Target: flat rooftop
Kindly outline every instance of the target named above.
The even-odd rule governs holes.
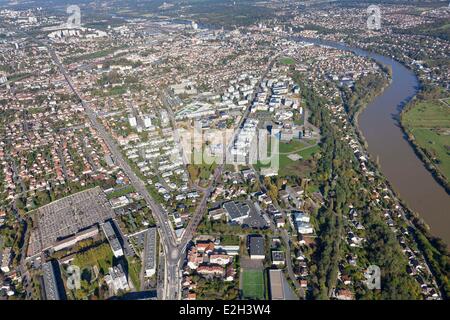
[[[270,292],[271,300],[285,300],[284,288],[283,283],[283,275],[281,270],[269,270]]]
[[[34,214],[34,221],[35,227],[31,233],[28,250],[28,257],[33,256],[55,245],[56,243],[98,223],[102,223],[106,220],[113,218],[115,214],[103,191],[98,186],[55,201],[36,210]]]
[[[43,270],[43,277],[45,296],[46,300],[61,300],[61,298],[58,287],[58,283],[57,283],[55,265],[51,261],[43,264],[42,268]]]
[[[282,270],[278,269],[270,269],[269,272],[270,294],[270,300],[298,300],[298,298],[291,288],[284,275]]]
[[[249,243],[249,247],[250,255],[256,255],[265,256],[264,239],[262,236],[258,235],[249,235],[248,238]]]
[[[115,232],[112,220],[109,220],[102,225],[102,227],[106,237],[109,242],[111,247],[112,247],[113,251],[118,251],[122,249],[120,242],[117,237],[116,230]]]
[[[250,210],[248,205],[246,204],[237,204],[233,201],[230,201],[225,203],[222,205],[232,220],[241,218],[247,216]]]

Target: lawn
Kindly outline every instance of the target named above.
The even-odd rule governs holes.
[[[101,58],[105,57],[109,55],[122,48],[123,47],[111,47],[113,48],[109,48],[102,50],[98,51],[77,56],[69,57],[64,60],[64,63],[68,64],[85,60],[89,60]]]
[[[77,253],[73,261],[73,265],[78,266],[81,272],[81,288],[74,290],[66,290],[70,300],[71,299],[80,300],[93,297],[98,297],[98,293],[94,293],[99,289],[99,279],[95,278],[93,270],[96,265],[101,273],[100,280],[104,275],[109,273],[109,267],[112,267],[114,257],[109,245],[110,244],[104,243],[96,247],[81,253]]]
[[[117,198],[133,192],[135,192],[135,190],[133,186],[129,185],[122,187],[114,190],[110,193],[107,194],[107,198],[110,199]]]
[[[416,143],[422,148],[427,150],[429,155],[433,156],[436,160],[432,161],[438,166],[440,170],[445,176],[448,181],[450,178],[450,155],[449,151],[450,143],[450,130],[448,127],[446,132],[442,131],[438,129],[426,129],[420,128],[411,130],[416,140]]]
[[[240,243],[240,239],[239,235],[223,235],[220,237],[221,241],[221,245],[239,245]]]
[[[11,84],[13,82],[22,80],[32,75],[30,74],[32,73],[18,73],[8,76],[8,80]]]
[[[411,132],[415,139],[415,143],[426,152],[427,155],[432,158],[432,162],[438,167],[440,172],[446,177],[447,182],[450,178],[450,108],[440,101],[431,101],[419,103],[405,113],[402,119],[403,124]]]
[[[265,296],[264,279],[264,275],[262,270],[244,270],[242,277],[243,285],[242,283],[243,294],[243,298],[247,299],[258,300],[263,300]]]
[[[289,143],[281,142],[279,145],[279,173],[281,176],[296,175],[300,175],[299,168],[304,166],[305,162],[299,160],[307,160],[311,159],[313,155],[320,151],[320,146],[316,145],[311,145],[316,142],[310,140],[293,140]],[[261,168],[265,168],[270,167],[270,164],[262,164],[259,160],[258,163],[254,166],[256,170],[261,170]],[[301,155],[302,159],[295,161],[291,160],[288,156],[291,154],[296,154]]]
[[[141,261],[135,257],[131,258],[127,258],[128,266],[128,272],[132,282],[136,289],[139,290],[141,285],[140,280],[141,265]]]
[[[203,180],[208,180],[214,172],[217,166],[215,162],[211,164],[188,164],[187,169],[192,181],[197,181],[198,179]]]
[[[286,65],[291,65],[295,64],[295,60],[289,57],[285,57],[285,58],[280,59],[280,63]]]
[[[100,271],[104,274],[107,274],[109,271],[109,267],[111,267],[113,263],[113,254],[108,243],[104,243],[97,247],[76,255],[73,264],[76,265],[82,269],[96,265],[98,266]]]
[[[308,146],[308,144],[306,141],[302,140],[293,140],[288,143],[286,143],[280,142],[279,147],[279,152],[280,154],[293,153],[295,152],[296,153],[300,150]]]
[[[320,147],[317,145],[316,145],[309,148],[303,150],[299,152],[299,154],[304,160],[308,160],[315,154],[320,151]]]
[[[409,127],[420,128],[450,128],[450,109],[441,102],[439,101],[431,101],[427,102],[419,103],[415,106],[406,112],[403,118],[404,124]]]
[[[320,151],[320,147],[317,145],[307,147],[309,144],[302,141],[293,141],[288,144],[283,144],[285,143],[280,144],[280,168],[283,168],[296,162],[287,157],[291,154],[295,153],[301,156],[303,160],[309,160],[316,152]]]

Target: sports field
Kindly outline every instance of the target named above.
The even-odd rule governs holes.
[[[264,275],[262,270],[244,270],[242,276],[243,285],[242,283],[243,294],[243,298],[248,299],[261,300],[265,298],[265,294]]]

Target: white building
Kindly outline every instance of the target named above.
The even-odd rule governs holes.
[[[0,84],[3,84],[7,82],[7,77],[4,75],[0,75]]]
[[[231,261],[231,257],[227,255],[221,254],[211,254],[209,258],[210,260],[208,261],[212,264],[216,264],[224,266],[230,263]]]
[[[102,228],[109,243],[112,251],[114,255],[116,258],[120,257],[124,255],[122,247],[115,232],[112,221],[107,221],[107,222],[103,224]]]
[[[152,126],[152,122],[150,117],[148,116],[144,116],[144,118],[143,119],[145,128],[150,128]]]
[[[114,294],[116,294],[120,291],[118,290],[127,291],[130,289],[126,275],[123,270],[122,265],[118,265],[111,268],[110,266],[109,270],[109,274],[105,276],[105,280],[107,284],[112,290]]]
[[[11,248],[5,248],[3,251],[1,258],[1,268],[0,268],[2,272],[6,273],[10,272],[10,267],[9,269],[11,258]]]
[[[311,224],[307,222],[297,222],[296,225],[297,225],[297,229],[298,233],[303,234],[311,234],[314,232],[313,228]]]
[[[294,214],[294,220],[296,223],[301,222],[309,223],[310,222],[310,218],[309,215],[301,211],[295,211]]]
[[[136,117],[132,116],[129,116],[128,121],[129,119],[129,123],[131,127],[135,127],[137,126],[137,122]]]

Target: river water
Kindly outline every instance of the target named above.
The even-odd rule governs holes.
[[[294,40],[327,46],[343,50],[351,51],[358,55],[372,58],[392,69],[392,81],[389,86],[364,109],[359,116],[358,123],[361,131],[368,144],[368,150],[373,159],[378,159],[382,172],[386,177],[395,191],[410,209],[418,213],[431,229],[432,234],[441,238],[450,246],[450,197],[445,190],[435,179],[415,153],[399,125],[399,116],[403,107],[417,92],[419,88],[419,81],[413,72],[400,63],[391,58],[350,46],[339,42],[299,37],[290,37]]]
[[[374,159],[378,159],[381,169],[400,198],[430,226],[432,234],[441,238],[450,245],[450,197],[445,190],[434,178],[414,152],[398,123],[399,115],[405,103],[409,101],[418,91],[419,81],[413,72],[400,63],[388,57],[373,53],[357,48],[350,47],[342,43],[315,39],[295,38],[298,40],[321,45],[325,45],[339,49],[351,51],[358,55],[372,58],[379,62],[392,68],[392,83],[361,112],[358,121],[360,129],[368,144],[368,151]]]

